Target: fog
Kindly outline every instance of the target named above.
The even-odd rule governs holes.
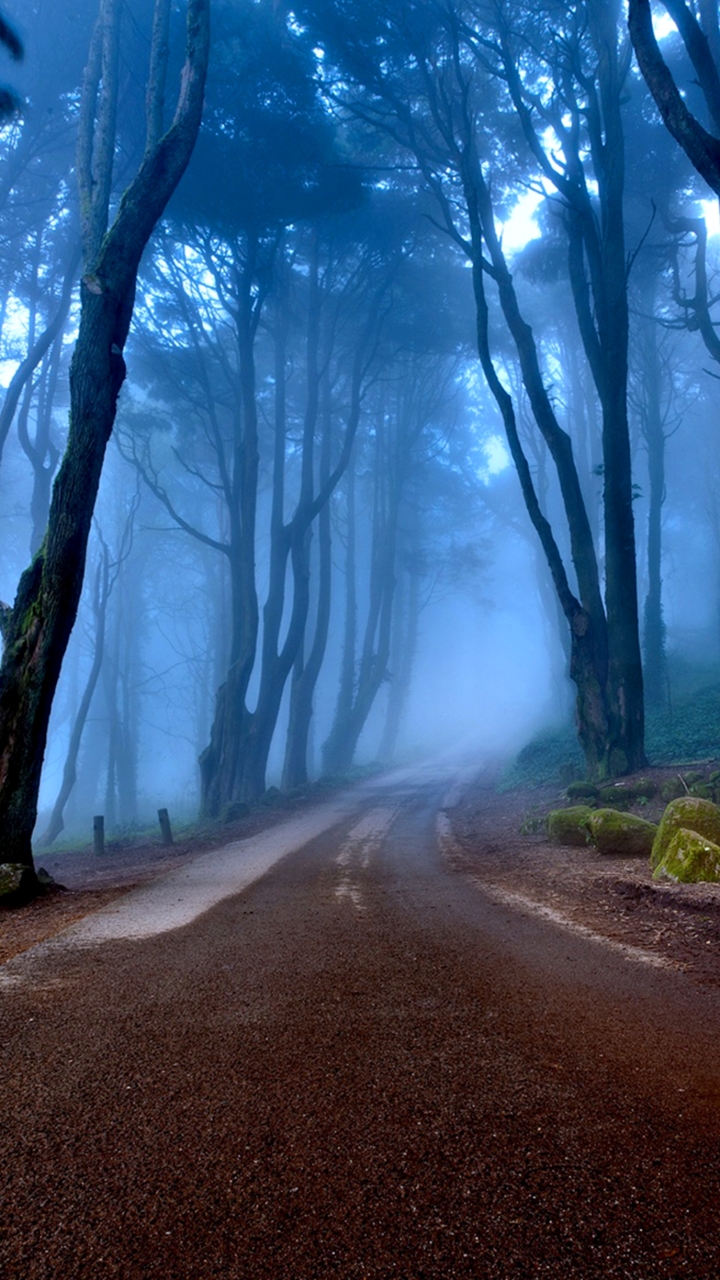
[[[458,746],[479,762],[507,762],[539,730],[571,726],[576,699],[588,772],[622,771],[643,762],[642,706],[669,715],[677,673],[692,664],[713,675],[720,632],[720,457],[713,303],[720,248],[709,192],[666,132],[634,63],[616,108],[628,160],[624,188],[609,190],[578,82],[562,83],[578,104],[578,138],[521,114],[501,65],[486,65],[437,13],[414,35],[373,6],[356,26],[333,2],[286,7],[257,0],[217,3],[202,125],[186,171],[159,217],[141,258],[119,398],[91,525],[80,605],[55,692],[40,785],[36,843],[42,840],[56,805],[54,839],[87,835],[98,812],[112,834],[144,826],[166,805],[176,821],[224,820],[274,787],[293,792],[321,778],[349,779],[358,767],[415,761]],[[92,270],[77,190],[79,106],[97,3],[86,0],[65,10],[41,1],[5,8],[24,45],[24,60],[6,67],[20,106],[0,130],[1,411],[0,600],[12,606],[22,572],[43,547],[53,481],[66,448],[71,407],[70,368]],[[99,75],[89,117],[96,131],[111,87],[117,106],[106,221],[110,227],[146,146],[145,106],[153,4],[130,0],[117,8],[117,82]],[[508,60],[535,49],[516,91],[529,104],[558,93],[550,27],[523,12]],[[164,128],[170,122],[184,39],[182,7],[171,14]],[[688,68],[672,25],[661,32],[664,51],[679,79]],[[586,32],[577,53],[598,85],[604,65]],[[380,88],[368,69],[379,40],[392,49]],[[590,723],[588,688],[601,689],[599,719]]]

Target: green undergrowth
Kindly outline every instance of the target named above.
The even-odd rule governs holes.
[[[720,757],[720,679],[699,686],[688,677],[673,699],[671,707],[646,713],[646,752],[651,765],[670,765]],[[577,741],[574,726],[568,725],[540,732],[519,753],[504,775],[499,788],[504,791],[523,786],[566,785],[574,779],[585,777],[584,759]]]

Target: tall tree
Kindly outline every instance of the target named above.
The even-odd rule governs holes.
[[[102,0],[91,42],[80,107],[77,164],[83,234],[84,272],[82,280],[80,325],[70,373],[71,408],[67,448],[53,490],[47,533],[40,551],[21,578],[12,610],[3,617],[4,652],[0,669],[0,824],[3,860],[33,867],[31,838],[36,816],[40,777],[53,698],[81,594],[88,539],[106,446],[114,425],[117,401],[126,373],[123,351],[132,317],[137,272],[145,246],[188,164],[200,126],[209,51],[209,0],[188,0],[185,56],[178,99],[170,128],[162,132],[165,71],[169,54],[165,33],[169,0],[156,0],[148,79],[146,146],[140,166],[124,193],[112,222],[108,227],[116,133],[120,6],[117,0]]]

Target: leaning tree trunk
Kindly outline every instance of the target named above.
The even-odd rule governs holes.
[[[395,589],[395,569],[398,517],[404,475],[397,457],[390,459],[395,465],[388,466],[388,456],[382,457],[382,439],[378,433],[374,471],[373,527],[368,609],[361,655],[350,704],[342,706],[339,701],[332,729],[323,747],[324,771],[331,774],[342,774],[350,770],[359,740],[382,684],[387,679]]]
[[[70,371],[70,421],[67,448],[53,490],[47,534],[39,553],[21,577],[13,609],[3,616],[4,650],[0,673],[0,860],[33,867],[31,837],[36,818],[41,771],[53,698],[81,595],[89,533],[106,448],[114,424],[118,396],[125,376],[123,352],[132,314],[137,270],[147,242],[189,160],[200,125],[209,47],[209,0],[188,0],[186,57],[177,108],[171,128],[158,140],[149,143],[141,166],[122,199],[112,226],[105,232],[111,183],[98,181],[96,170],[79,149],[79,179],[83,187],[83,174],[93,174],[82,192],[87,267],[82,281],[79,332]],[[80,131],[92,115],[101,78],[97,35],[93,38]],[[114,123],[114,104],[99,120],[105,128]],[[102,6],[100,30],[105,30],[108,3]],[[110,130],[109,161],[111,167],[114,127]],[[95,126],[90,122],[90,157]]]
[[[326,504],[320,512],[318,523],[318,595],[313,640],[306,660],[302,648],[296,660],[291,687],[289,717],[282,781],[283,789],[287,791],[308,783],[308,748],[315,690],[325,656],[330,626],[332,587],[332,541],[330,504]],[[326,373],[323,389],[323,426],[320,477],[321,487],[326,484],[330,474],[332,434],[332,423],[329,386]]]
[[[416,508],[412,518],[412,540],[410,546],[409,566],[406,570],[403,584],[402,608],[398,599],[393,629],[393,650],[391,658],[390,685],[385,723],[378,753],[380,760],[390,763],[394,757],[398,738],[411,687],[419,639],[421,606],[420,597],[420,572],[417,553],[419,549],[418,513]]]
[[[573,457],[571,441],[559,425],[544,384],[532,331],[521,315],[512,280],[495,228],[490,194],[479,171],[466,190],[473,248],[472,272],[476,309],[478,352],[486,381],[499,407],[511,456],[516,469],[526,509],[543,549],[570,637],[570,676],[576,688],[576,727],[590,777],[604,778],[612,774],[611,753],[617,730],[617,719],[608,681],[609,666],[607,626],[600,590],[599,574],[592,533]],[[537,424],[555,462],[570,534],[572,559],[578,583],[579,599],[572,590],[562,556],[551,527],[541,508],[531,471],[519,437],[512,398],[497,374],[490,347],[488,304],[485,289],[482,241],[487,243],[493,263],[502,310],[517,348],[524,382]]]
[[[650,320],[646,323],[639,347],[641,366],[642,404],[642,426],[647,449],[649,489],[647,527],[647,591],[644,604],[643,652],[645,696],[649,707],[656,709],[664,703],[666,691],[666,656],[662,596],[662,515],[665,496],[665,438],[662,401],[663,373],[658,344],[658,327],[651,302]],[[654,280],[650,279],[648,296],[654,302]]]

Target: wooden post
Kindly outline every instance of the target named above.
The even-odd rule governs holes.
[[[97,855],[103,855],[105,852],[104,827],[104,815],[96,815],[93,820],[93,837],[94,853]]]
[[[173,839],[169,817],[167,808],[162,808],[158,810],[158,816],[162,837],[162,843],[167,846],[173,844]]]

